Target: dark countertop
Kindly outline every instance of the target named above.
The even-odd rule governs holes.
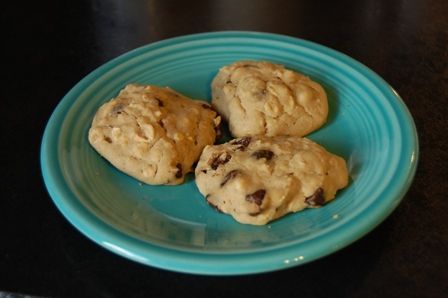
[[[55,1],[7,1],[1,7],[3,65],[1,73],[2,133],[0,223],[0,298],[6,292],[55,297],[154,297],[197,296],[203,293],[215,297],[295,297],[299,296],[368,297],[448,297],[448,251],[447,148],[448,44],[448,2],[444,0],[344,1],[296,1],[292,0],[260,1],[131,1],[109,0]],[[360,240],[336,253],[305,265],[278,272],[236,277],[209,277],[176,273],[144,266],[113,254],[90,241],[68,223],[55,206],[47,193],[41,177],[39,161],[40,142],[46,122],[57,104],[66,92],[85,75],[110,59],[139,46],[163,39],[186,34],[218,30],[248,30],[280,33],[317,42],[351,56],[374,70],[398,91],[414,117],[420,140],[420,160],[414,183],[397,209],[376,229]]]

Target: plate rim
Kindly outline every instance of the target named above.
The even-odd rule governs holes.
[[[189,273],[212,275],[236,275],[258,273],[279,270],[306,263],[331,254],[353,243],[370,232],[392,213],[402,200],[410,187],[415,176],[419,158],[419,142],[416,126],[411,113],[399,94],[380,76],[360,62],[341,52],[311,41],[295,37],[280,34],[254,31],[213,31],[208,32],[184,35],[166,39],[144,45],[122,54],[102,64],[85,76],[69,90],[59,102],[53,111],[46,125],[42,139],[40,157],[41,171],[46,188],[53,202],[68,221],[85,236],[105,248],[117,254],[140,263],[167,270]],[[299,256],[292,258],[286,258],[283,262],[279,262],[278,249],[258,252],[247,252],[228,254],[204,251],[203,253],[172,249],[149,243],[117,230],[97,217],[79,202],[71,202],[59,197],[61,193],[55,181],[62,178],[56,176],[53,168],[56,161],[51,159],[49,151],[54,140],[54,133],[51,129],[51,124],[56,123],[57,119],[63,117],[76,100],[74,94],[82,92],[84,86],[88,86],[97,75],[106,71],[118,64],[146,52],[169,45],[195,39],[206,39],[231,36],[240,37],[245,36],[256,37],[260,39],[288,42],[311,48],[316,51],[328,54],[348,65],[352,68],[357,68],[368,74],[368,79],[372,77],[379,81],[383,87],[388,89],[398,101],[400,109],[412,136],[410,141],[413,145],[413,158],[405,175],[404,183],[399,187],[394,202],[388,205],[377,214],[369,214],[375,219],[364,223],[364,227],[344,234],[342,244],[329,248],[321,249],[305,259]],[[280,248],[284,256],[293,256],[295,245]],[[335,232],[348,229],[350,225],[342,225],[332,232],[334,238]],[[260,255],[264,258],[265,262],[253,261],[254,257]],[[78,219],[72,211],[83,207],[84,213],[77,210]],[[133,250],[125,249],[132,241]],[[225,266],[211,270],[214,265]],[[247,262],[248,255],[251,255],[252,262]],[[196,263],[201,261],[207,265]]]

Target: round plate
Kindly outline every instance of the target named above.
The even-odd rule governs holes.
[[[179,37],[151,44],[129,52],[101,66],[78,83],[62,100],[50,118],[43,137],[41,152],[42,173],[50,196],[63,215],[81,232],[100,245],[120,255],[144,264],[176,271],[217,275],[244,274],[277,270],[305,263],[329,254],[347,245],[366,234],[390,214],[399,203],[409,187],[415,172],[418,154],[418,140],[413,120],[405,105],[396,92],[383,80],[365,66],[345,55],[320,45],[303,40],[279,35],[250,32],[216,32]],[[348,187],[338,193],[336,199],[322,208],[307,210],[286,216],[265,226],[243,225],[209,207],[197,190],[192,173],[184,184],[177,186],[152,186],[144,185],[117,170],[97,154],[88,143],[87,134],[93,117],[99,106],[113,97],[128,83],[133,82],[168,86],[190,97],[211,100],[210,84],[220,67],[241,59],[269,60],[305,74],[322,84],[328,94],[330,112],[328,122],[320,129],[308,136],[332,152],[344,157],[348,163],[351,181]]]

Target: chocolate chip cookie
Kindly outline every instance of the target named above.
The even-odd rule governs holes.
[[[246,61],[239,61],[220,69],[212,83],[212,104],[220,114],[228,123],[231,134],[236,137],[260,135],[273,136],[281,135],[298,136],[304,136],[322,126],[326,121],[328,113],[327,95],[323,87],[306,76],[277,64],[268,62]]]
[[[348,170],[344,159],[329,152],[315,142],[305,138],[286,136],[269,137],[261,136],[254,136],[235,139],[226,143],[219,145],[206,146],[199,160],[195,172],[198,189],[210,205],[220,211],[231,215],[239,222],[247,224],[262,225],[291,212],[296,212],[306,208],[315,208],[323,205],[334,198],[337,191],[345,187],[348,182]]]
[[[88,136],[90,143],[97,151],[101,155],[117,168],[129,175],[147,184],[179,184],[183,182],[186,174],[193,171],[192,166],[198,159],[204,147],[214,143],[217,135],[217,128],[221,119],[208,103],[190,99],[170,89],[147,85],[130,84],[120,91],[118,96],[101,106],[94,117]]]

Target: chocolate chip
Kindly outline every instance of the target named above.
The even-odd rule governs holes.
[[[249,144],[251,140],[251,137],[241,137],[243,138],[239,138],[234,140],[229,143],[232,145],[242,145],[247,147]]]
[[[221,126],[219,125],[215,127],[215,132],[216,136],[215,139],[218,140],[222,137],[223,133],[222,132]]]
[[[244,68],[254,68],[258,69],[259,67],[256,65],[246,64],[242,64],[244,65],[240,65]]]
[[[236,150],[244,151],[248,145],[249,145],[251,141],[251,137],[241,137],[243,138],[236,139],[230,142],[231,145],[241,145],[237,147]]]
[[[254,152],[253,152],[251,156],[256,158],[257,159],[265,158],[267,161],[271,160],[274,155],[275,154],[271,151],[269,150],[265,150],[261,149],[263,150],[258,150]]]
[[[159,108],[160,107],[163,107],[164,105],[163,101],[156,97],[155,99],[158,103]]]
[[[223,135],[222,128],[222,124],[221,122],[216,126],[215,127],[215,132],[216,136],[215,139],[215,143],[216,143],[220,140]]]
[[[226,152],[223,153],[217,156],[212,160],[211,164],[211,168],[214,170],[216,170],[219,166],[220,165],[226,164],[231,158],[231,155]]]
[[[222,187],[230,180],[234,178],[239,174],[240,174],[240,171],[238,170],[233,170],[226,174],[226,175],[220,185]]]
[[[207,170],[201,170],[202,173],[206,174],[207,172]]]
[[[175,175],[176,178],[181,178],[182,176],[182,164],[178,163],[176,165],[177,171]]]
[[[112,143],[112,141],[110,137],[105,137],[104,140],[109,143]]]
[[[201,108],[213,110],[214,112],[214,110],[210,105],[206,104],[202,104],[201,106],[203,107]]]
[[[226,84],[231,84],[232,82],[230,79],[226,81]]]
[[[119,103],[120,104],[117,104],[112,108],[111,113],[115,115],[120,114],[121,114],[121,113],[125,106],[123,104]]]
[[[264,189],[260,189],[251,194],[246,195],[246,201],[254,203],[258,205],[259,206],[261,205],[265,196],[266,192]]]
[[[320,206],[324,205],[325,201],[323,189],[320,187],[310,196],[305,198],[305,201],[308,205],[313,206]]]

